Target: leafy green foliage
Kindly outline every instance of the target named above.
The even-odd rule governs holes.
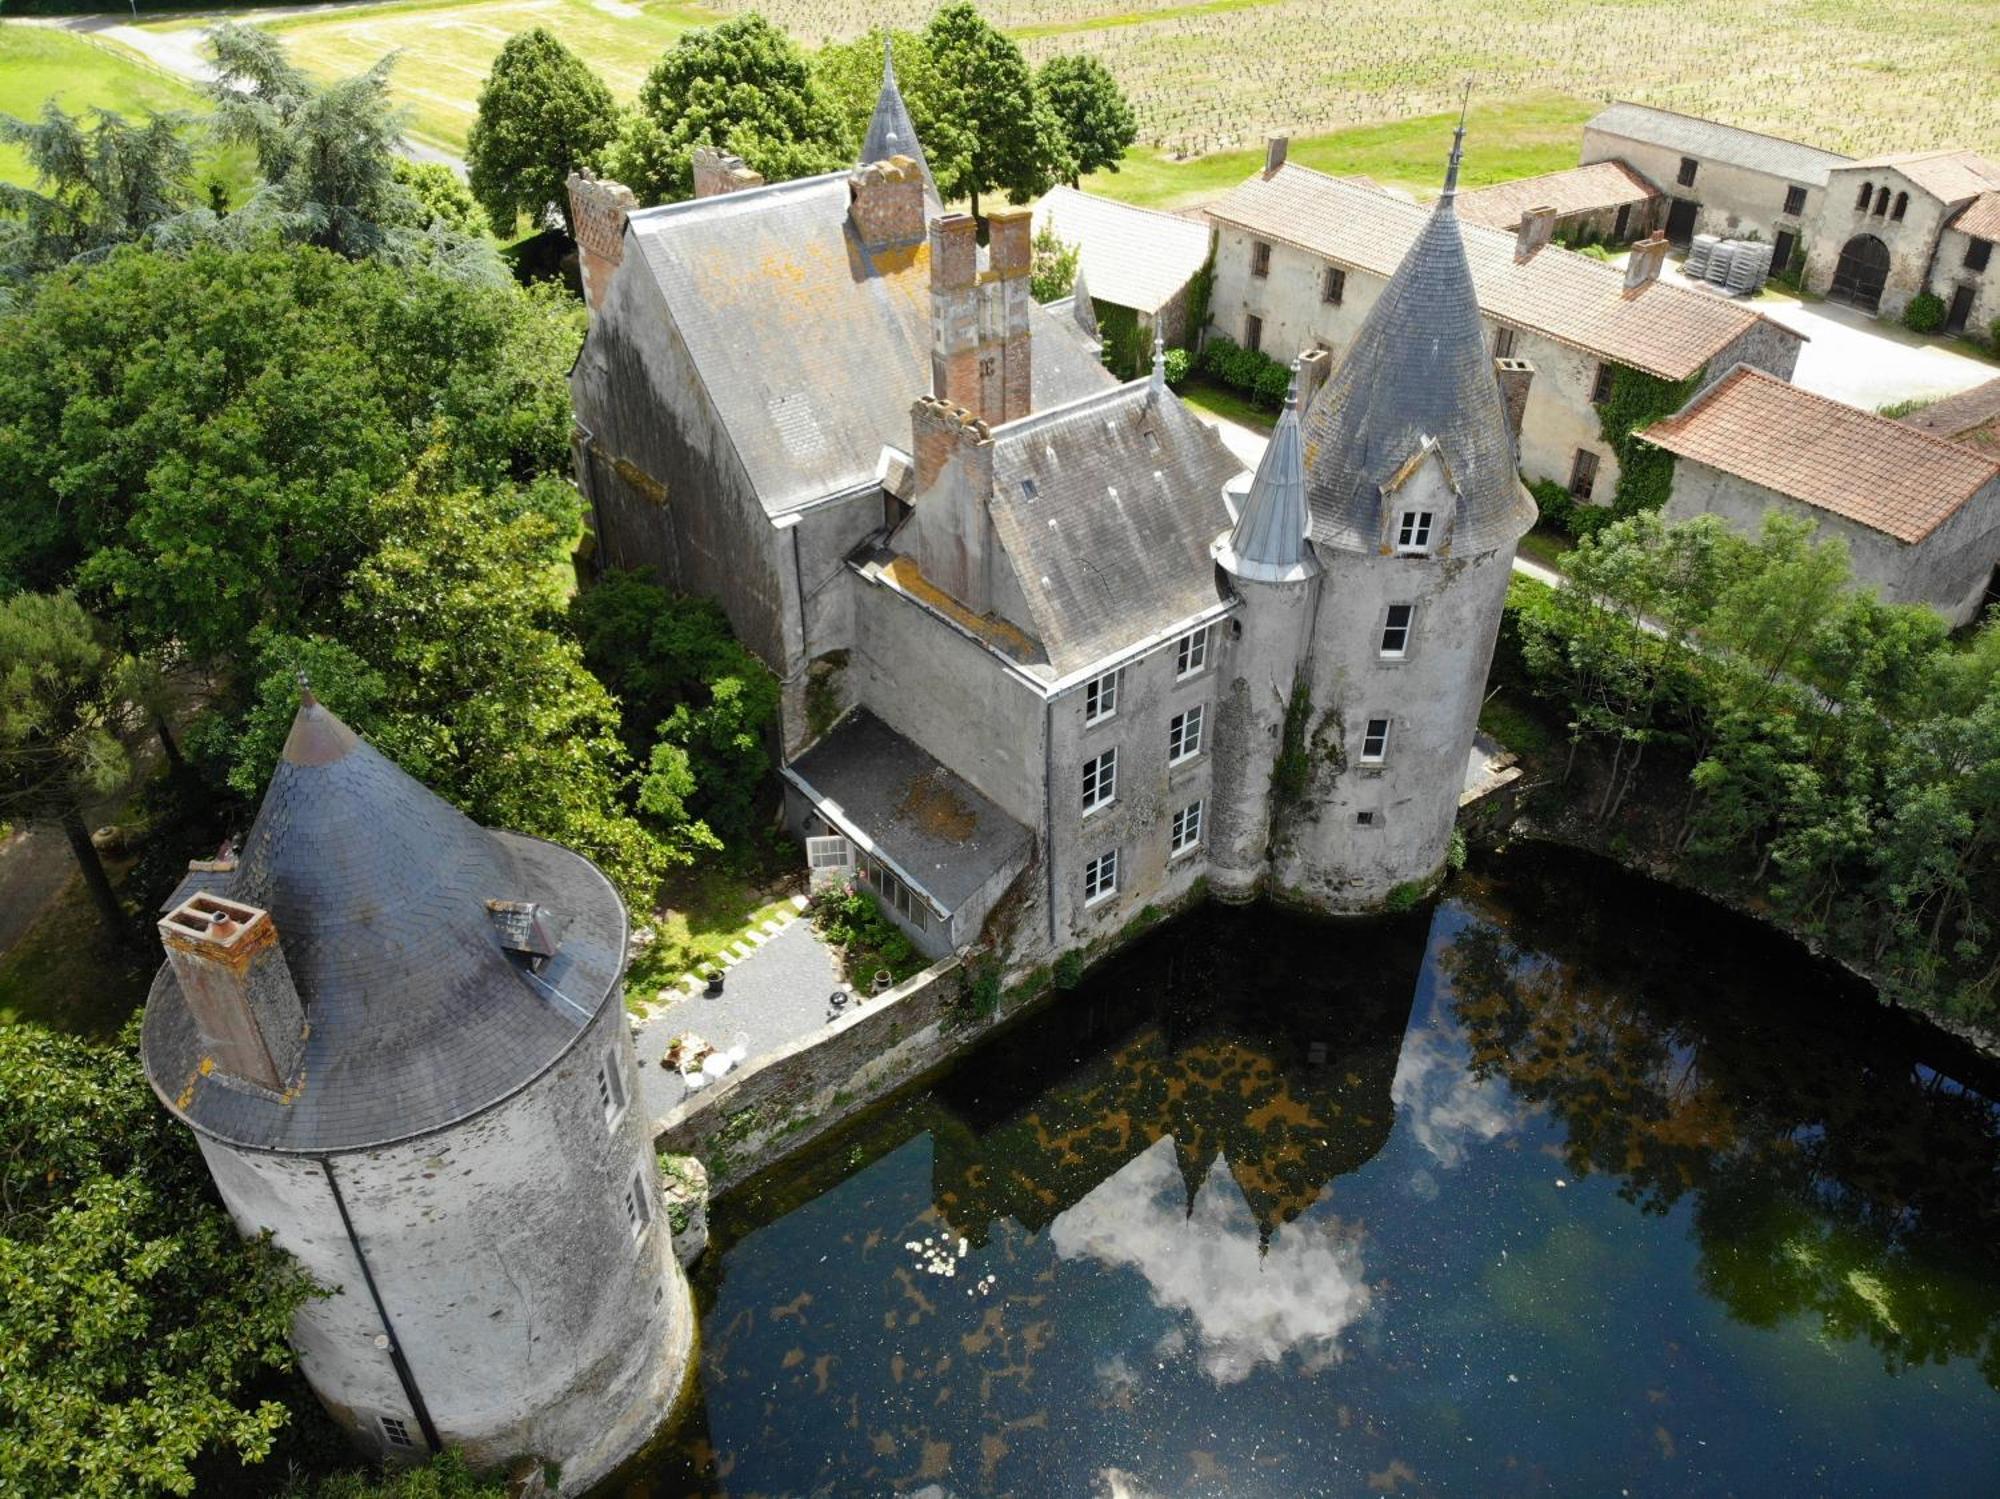
[[[1035,74],[1036,93],[1062,127],[1067,147],[1068,181],[1075,187],[1081,174],[1102,170],[1116,173],[1120,159],[1137,139],[1137,124],[1132,108],[1112,75],[1100,60],[1090,54],[1070,54],[1049,59]]]
[[[459,1450],[451,1447],[422,1465],[384,1473],[345,1471],[318,1480],[291,1484],[283,1490],[279,1499],[504,1499],[510,1490],[505,1480],[484,1478],[475,1473]]]
[[[876,28],[848,42],[829,43],[813,56],[811,67],[815,83],[839,122],[844,159],[857,162],[880,90],[885,39],[892,46],[898,86],[932,175],[942,184],[962,182],[969,169],[972,140],[967,123],[952,114],[953,98],[940,73],[924,33]]]
[[[646,202],[676,201],[692,196],[691,150],[703,143],[735,153],[769,181],[782,181],[832,170],[846,163],[838,117],[818,92],[805,59],[790,38],[754,12],[680,37],[649,73],[609,153],[609,170]]]
[[[407,191],[411,200],[410,227],[427,231],[436,225],[453,234],[468,236],[481,234],[486,228],[480,206],[466,185],[450,167],[438,162],[419,162],[398,156],[391,166],[395,182]]]
[[[1249,397],[1263,408],[1274,411],[1281,408],[1290,385],[1289,367],[1258,351],[1249,350],[1220,335],[1213,335],[1201,349],[1199,368],[1212,379]]]
[[[589,67],[548,30],[537,27],[510,37],[496,58],[481,91],[466,150],[471,190],[490,217],[496,233],[507,236],[522,212],[538,223],[551,210],[567,216],[567,179],[574,170],[596,166],[615,133],[617,112],[610,91]]]
[[[1915,333],[1926,334],[1935,333],[1943,327],[1947,313],[1946,303],[1935,293],[1923,291],[1912,297],[1906,305],[1902,317],[1903,325]]]
[[[1165,357],[1165,375],[1169,386],[1177,389],[1185,383],[1193,368],[1193,357],[1185,348],[1174,348],[1167,350]]]
[[[116,113],[96,111],[90,120],[68,114],[50,98],[39,120],[25,121],[0,114],[0,144],[19,147],[35,174],[37,186],[32,189],[0,182],[0,216],[17,221],[11,233],[0,230],[0,278],[25,277],[138,238],[157,225],[193,208],[194,155],[187,136],[189,118],[182,114],[153,114],[135,125]]]
[[[1036,301],[1044,303],[1055,301],[1069,295],[1073,289],[1080,259],[1080,246],[1062,240],[1046,222],[1034,236],[1032,243],[1031,292]]]
[[[124,1496],[194,1491],[191,1463],[206,1453],[229,1452],[251,1462],[267,1453],[287,1414],[281,1405],[250,1394],[260,1374],[292,1365],[286,1337],[293,1311],[311,1290],[291,1259],[264,1241],[244,1242],[218,1204],[191,1135],[161,1109],[142,1077],[133,1044],[96,1048],[34,1027],[0,1026],[0,1348],[6,1349],[0,1389],[0,1490],[29,1495]]]
[[[1560,482],[1549,478],[1529,482],[1528,487],[1537,505],[1544,523],[1574,540],[1595,534],[1617,518],[1611,509],[1575,499]]]
[[[898,982],[922,970],[923,962],[910,940],[884,917],[874,895],[855,883],[835,882],[814,891],[808,908],[815,929],[832,946],[840,950],[850,983],[866,983],[876,969],[888,969]]]
[[[1679,410],[1703,384],[1706,371],[1698,371],[1683,382],[1668,381],[1627,366],[1614,365],[1609,396],[1598,408],[1601,436],[1617,456],[1620,472],[1612,509],[1619,517],[1662,508],[1671,494],[1674,454],[1639,440],[1636,435],[1657,420]]]
[[[968,197],[976,217],[980,195],[1001,192],[1013,203],[1024,203],[1046,191],[1057,180],[1073,176],[1063,124],[1037,93],[1030,70],[1018,46],[984,20],[970,0],[958,0],[937,10],[923,35],[938,76],[937,104],[962,124],[970,139],[964,164],[931,162],[943,198]]]

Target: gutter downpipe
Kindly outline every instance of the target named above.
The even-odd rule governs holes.
[[[330,1156],[318,1158],[368,1293],[385,1333],[392,1366],[432,1455],[441,1453],[443,1446],[378,1288],[337,1181]]]
[[[1044,825],[1045,863],[1047,867],[1047,914],[1049,938],[1052,952],[1057,944],[1057,888],[1054,853],[1053,818],[1053,708],[1055,693],[1045,695],[1044,750]]]

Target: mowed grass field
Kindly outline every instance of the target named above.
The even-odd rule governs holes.
[[[59,31],[0,22],[0,113],[26,119],[37,118],[49,97],[74,113],[94,106],[138,119],[148,110],[206,112],[206,105],[194,89],[138,59],[124,49]],[[251,180],[251,152],[242,146],[209,153],[199,165],[204,178],[214,174],[230,185],[238,198]],[[19,148],[0,144],[0,181],[32,185],[32,174]]]

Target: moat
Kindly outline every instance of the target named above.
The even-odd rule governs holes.
[[[1976,1493],[2000,1489],[2000,1092],[1993,1068],[1755,925],[1594,864],[1520,850],[1454,882],[1433,910],[1366,925],[1212,908],[1159,931],[960,1063],[948,1077],[722,1199],[696,1282],[702,1312],[700,1377],[686,1420],[619,1494],[1179,1495]]]

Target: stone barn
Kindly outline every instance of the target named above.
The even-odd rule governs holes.
[[[2000,166],[1971,151],[1945,150],[1882,156],[1845,165],[1831,175],[1823,208],[1814,229],[1804,280],[1809,290],[1867,311],[1899,318],[1919,292],[1930,291],[1945,305],[1944,332],[1988,332],[2000,315],[2000,263],[1993,251],[2000,238]]]
[[[1678,520],[1705,513],[1719,515],[1745,534],[1754,534],[1768,509],[1810,519],[1821,535],[1846,541],[1855,579],[1888,602],[1930,605],[1955,625],[1972,623],[2000,589],[2000,458],[1807,391],[1754,369],[1740,366],[1642,437],[1677,456],[1667,517]]]
[[[2000,456],[2000,376],[1900,417],[1905,424],[1927,433],[1973,447],[1983,452]]]
[[[1462,193],[1458,201],[1462,222],[1516,234],[1530,216],[1552,215],[1550,238],[1569,247],[1600,243],[1612,246],[1645,239],[1662,226],[1664,195],[1646,179],[1619,161],[1605,161],[1540,176],[1513,180]]]

